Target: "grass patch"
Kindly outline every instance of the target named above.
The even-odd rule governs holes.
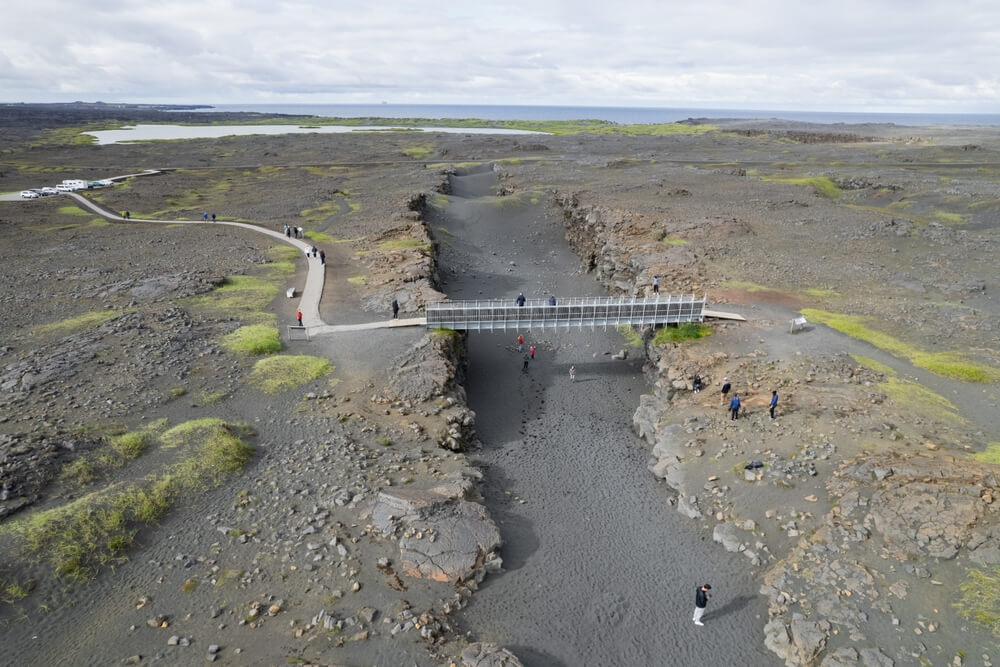
[[[294,274],[296,269],[295,265],[293,261],[278,261],[276,262],[269,262],[261,265],[261,269],[267,272],[269,278],[283,278]]]
[[[146,451],[153,438],[153,433],[146,431],[132,431],[110,438],[109,444],[118,454],[127,459],[132,459],[136,458]]]
[[[92,227],[101,227],[110,225],[110,223],[106,218],[94,218],[90,220],[87,224],[87,226]]]
[[[637,330],[633,326],[627,325],[618,325],[617,328],[618,332],[623,336],[627,345],[631,347],[643,347],[643,341]]]
[[[331,235],[319,232],[312,231],[308,231],[304,233],[305,237],[311,240],[316,243],[331,243],[334,241],[334,237]]]
[[[667,245],[672,246],[681,246],[688,245],[691,243],[688,240],[679,238],[673,238],[666,236],[661,239],[661,242]]]
[[[14,581],[8,581],[4,579],[0,579],[0,602],[7,604],[13,604],[23,599],[29,595],[33,589],[35,584],[34,580],[29,580],[22,583]]]
[[[959,601],[953,605],[963,617],[972,620],[988,629],[994,637],[1000,637],[1000,567],[993,567],[988,569],[970,569],[964,580],[959,586],[960,596]]]
[[[445,195],[441,193],[434,193],[426,197],[426,203],[433,208],[442,209],[446,208],[450,203],[450,199]]]
[[[139,529],[157,522],[182,498],[219,484],[231,474],[243,469],[252,457],[253,449],[239,437],[250,432],[244,427],[233,426],[218,420],[200,420],[179,425],[165,432],[161,439],[183,449],[180,460],[161,472],[126,487],[112,485],[59,507],[40,511],[5,528],[20,540],[23,550],[50,565],[57,577],[73,581],[92,580],[103,567],[124,561]]]
[[[86,211],[75,205],[69,205],[65,206],[62,206],[57,209],[57,213],[64,215],[88,216],[93,214],[87,211]]]
[[[258,322],[262,319],[273,320],[275,316],[263,312],[279,292],[278,286],[262,278],[240,275],[226,277],[223,285],[207,294],[182,299],[180,303],[223,317],[238,316],[242,319]]]
[[[404,155],[413,159],[421,160],[426,158],[434,152],[433,148],[422,146],[405,147],[402,151]]]
[[[942,376],[969,382],[989,383],[1000,380],[1000,370],[990,366],[969,361],[956,352],[926,352],[887,334],[873,330],[865,325],[867,318],[836,313],[814,309],[802,309],[802,314],[812,321],[824,324],[850,336],[869,343],[893,355],[910,361],[913,365]]]
[[[408,249],[413,248],[418,249],[430,253],[431,247],[428,243],[412,238],[406,239],[393,239],[387,240],[379,244],[378,248],[381,250],[387,250],[391,251]]]
[[[839,293],[832,289],[812,288],[807,288],[801,291],[802,293],[808,296],[819,299],[831,298],[839,296]]]
[[[295,247],[288,245],[271,246],[266,252],[271,261],[277,263],[290,262],[294,262],[301,257],[301,251]]]
[[[282,348],[279,330],[274,326],[259,324],[241,327],[235,331],[223,337],[222,342],[223,346],[231,352],[244,355],[255,356],[280,352]]]
[[[958,414],[957,407],[948,399],[917,383],[890,376],[886,382],[881,383],[877,386],[892,400],[897,404],[906,406],[915,410],[924,416],[956,424],[964,422],[963,418]]]
[[[932,211],[931,217],[936,220],[951,225],[959,225],[966,222],[967,216],[961,214],[939,210]]]
[[[971,458],[977,461],[996,465],[1000,465],[1000,442],[994,442],[988,444],[985,450],[972,455]]]
[[[660,345],[671,343],[676,343],[688,340],[695,340],[712,335],[713,331],[711,326],[699,323],[691,322],[679,324],[677,327],[671,326],[667,326],[658,330],[653,340],[653,344]]]
[[[433,329],[429,332],[429,336],[436,338],[453,338],[459,335],[459,332],[456,330],[445,328],[438,327]]]
[[[887,376],[888,377],[895,377],[898,373],[891,367],[866,356],[852,354],[851,357],[860,365]]]
[[[93,311],[62,320],[37,326],[34,331],[39,334],[66,334],[93,328],[125,314],[130,310],[121,310],[109,309],[100,311]]]
[[[268,394],[276,394],[291,389],[328,374],[335,368],[327,359],[305,355],[284,355],[269,357],[261,360],[256,363],[248,379],[249,383]]]
[[[765,182],[772,182],[808,186],[812,187],[815,193],[820,196],[832,199],[838,199],[842,191],[829,177],[812,177],[790,178],[761,176],[761,180]]]
[[[367,276],[362,275],[360,276],[355,276],[347,278],[347,282],[352,285],[361,286],[367,284]]]

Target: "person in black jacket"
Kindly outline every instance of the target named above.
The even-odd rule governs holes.
[[[518,307],[523,307],[525,304],[526,299],[525,298],[523,294],[524,293],[519,293],[518,297],[516,299],[516,303]]]
[[[705,624],[701,620],[711,596],[709,592],[712,587],[708,584],[704,584],[696,590],[696,604],[693,617],[693,622],[697,625],[701,626]]]
[[[721,387],[722,402],[725,403],[729,392],[731,388],[731,385],[727,378],[724,378],[722,388]]]

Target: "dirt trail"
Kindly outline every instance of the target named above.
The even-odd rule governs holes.
[[[609,354],[622,347],[622,337],[615,330],[522,332],[539,349],[527,373],[521,373],[521,358],[513,348],[516,332],[470,335],[468,393],[483,446],[477,461],[484,470],[486,503],[503,531],[506,574],[489,578],[460,618],[477,636],[507,645],[528,665],[647,664],[778,664],[762,645],[759,627],[767,611],[742,558],[722,552],[668,505],[670,491],[646,472],[647,451],[631,431],[631,417],[645,388],[640,360],[612,361]],[[601,287],[580,271],[578,259],[569,250],[554,210],[509,199],[485,197],[496,182],[491,173],[453,177],[453,197],[438,223],[450,232],[441,256],[446,292],[453,298],[514,295],[520,290],[533,299],[551,292],[567,296],[602,294]],[[708,580],[716,591],[703,628],[691,622],[695,587]],[[577,382],[569,383],[568,366],[576,365]]]

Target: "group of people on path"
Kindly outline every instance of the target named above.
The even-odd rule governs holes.
[[[208,214],[208,212],[204,212],[202,218],[204,222],[208,222],[210,218],[212,223],[215,223],[217,218],[215,213]]]
[[[729,400],[728,408],[731,420],[738,420],[742,403],[738,392],[734,392],[733,396]],[[775,419],[775,411],[777,407],[779,399],[777,390],[772,390],[772,394],[769,403],[769,411],[770,419]],[[728,377],[724,377],[721,389],[722,400],[724,404],[732,387]],[[696,375],[693,383],[695,394],[700,390],[701,382],[700,376]]]
[[[283,227],[283,232],[287,238],[295,238],[299,239],[304,238],[304,229],[300,226],[291,226],[286,223]],[[213,222],[215,221],[214,214],[213,215]]]

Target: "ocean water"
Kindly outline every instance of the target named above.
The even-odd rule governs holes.
[[[1000,114],[895,113],[838,112],[771,110],[680,108],[553,106],[477,105],[397,104],[221,104],[201,111],[210,112],[237,111],[352,118],[365,117],[444,119],[479,118],[493,120],[556,120],[597,119],[623,124],[641,124],[674,122],[694,118],[777,119],[826,124],[852,124],[873,123],[917,126],[922,125],[980,125],[1000,126]]]

